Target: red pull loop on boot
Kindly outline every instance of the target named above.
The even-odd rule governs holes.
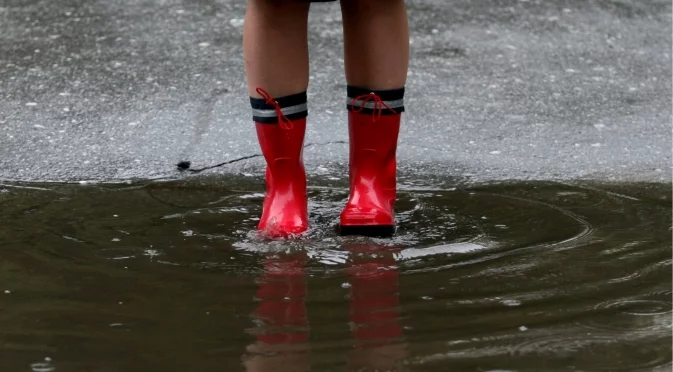
[[[372,113],[372,123],[377,121],[381,118],[383,107],[395,113],[397,112],[387,105],[379,96],[372,92],[371,93],[359,96],[354,98],[351,104],[354,108],[354,112],[360,113],[366,106],[367,102],[374,101],[374,107]],[[358,102],[361,101],[358,108],[356,108],[356,102]]]
[[[281,128],[287,130],[292,130],[294,126],[291,120],[287,118],[284,114],[278,102],[272,98],[272,97],[267,91],[262,88],[256,88],[256,92],[264,99],[266,104],[270,104],[274,106],[275,109],[278,116],[278,121]]]

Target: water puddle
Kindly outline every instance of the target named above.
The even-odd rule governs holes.
[[[419,181],[401,186],[397,211],[401,227],[392,240],[337,236],[335,225],[348,193],[342,185],[315,181],[310,191],[311,231],[290,241],[268,241],[254,234],[263,198],[263,184],[245,177],[215,180],[205,179],[122,185],[0,185],[0,334],[3,371],[179,371],[428,370],[532,371],[553,370],[629,371],[671,370],[671,185],[616,185],[536,183],[487,185],[458,189],[424,185]]]

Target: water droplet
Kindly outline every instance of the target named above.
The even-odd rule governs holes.
[[[112,323],[108,326],[113,327],[119,327],[123,325],[123,323]]]
[[[153,257],[161,255],[160,254],[160,252],[156,250],[152,249],[146,249],[143,254],[143,255],[151,257],[150,258],[150,260],[154,258]]]
[[[505,300],[502,300],[501,303],[506,306],[519,306],[521,305],[521,301],[513,299],[509,299]]]
[[[489,152],[489,154],[496,155],[501,154],[501,151],[497,150]]]
[[[95,256],[106,259],[119,260],[130,259],[135,257],[138,253],[140,249],[132,248],[105,248],[107,249],[102,249],[97,252]]]
[[[50,372],[55,370],[55,369],[50,363],[40,362],[38,363],[32,363],[30,366],[33,372]]]
[[[433,300],[433,297],[429,296],[422,296],[421,299],[424,300]]]
[[[350,288],[351,286],[351,284],[346,282],[342,283],[341,287],[344,288]]]
[[[114,242],[118,242],[121,240],[118,238],[114,238],[110,240]]]
[[[188,230],[180,232],[185,236],[193,236],[193,231],[191,230]]]
[[[5,290],[4,292],[5,294],[9,294],[12,292],[9,290]]]
[[[525,326],[520,326],[519,329],[521,332],[524,332],[528,330],[529,329]]]
[[[35,102],[29,102],[24,105],[31,107],[37,106],[37,103]]]

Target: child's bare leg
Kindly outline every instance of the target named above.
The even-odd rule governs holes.
[[[243,35],[243,48],[248,88],[251,97],[260,97],[255,90],[259,87],[263,87],[274,97],[279,97],[307,91],[309,76],[309,61],[307,39],[307,30],[309,7],[309,3],[281,0],[248,0]]]
[[[351,85],[376,90],[384,90],[402,88],[405,84],[407,75],[409,55],[409,36],[407,15],[404,0],[341,0],[344,34],[345,70],[347,82]]]

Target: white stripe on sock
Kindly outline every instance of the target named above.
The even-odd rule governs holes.
[[[383,101],[388,107],[393,108],[399,108],[404,106],[404,99],[396,99],[398,100]],[[362,107],[365,100],[359,100],[353,101],[353,98],[347,98],[347,105],[352,105],[358,107]],[[364,108],[371,109],[377,108],[375,101],[371,100],[364,103]],[[382,109],[386,107],[382,105]]]
[[[302,104],[281,108],[282,113],[285,115],[289,115],[299,113],[308,110],[307,103]],[[275,109],[252,109],[253,116],[258,117],[278,117],[277,113]]]

